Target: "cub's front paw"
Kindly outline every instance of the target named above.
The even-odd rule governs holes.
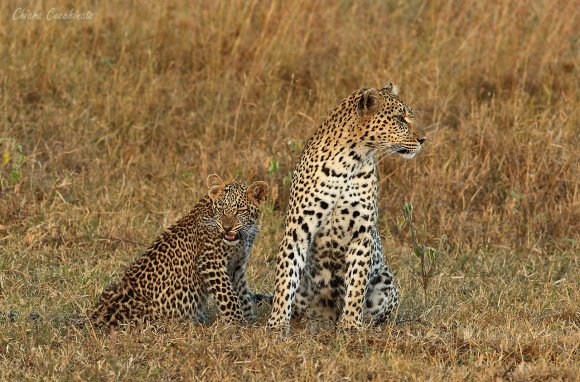
[[[242,314],[240,313],[226,313],[221,315],[218,319],[222,322],[229,324],[239,325],[244,323],[244,319]]]

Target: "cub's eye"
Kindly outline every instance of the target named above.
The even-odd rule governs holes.
[[[238,208],[237,211],[237,213],[241,213],[249,211],[248,210],[248,208],[246,207],[241,207],[243,208]]]

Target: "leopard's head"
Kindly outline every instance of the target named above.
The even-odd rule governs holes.
[[[208,195],[212,202],[212,206],[214,215],[213,217],[222,233],[222,240],[228,244],[237,244],[240,240],[256,234],[259,215],[259,208],[267,198],[268,184],[262,181],[258,181],[249,185],[245,182],[233,182],[226,184],[219,176],[212,174],[207,179]]]
[[[358,121],[355,123],[356,135],[359,143],[379,154],[385,153],[397,153],[406,158],[412,158],[421,150],[421,146],[426,138],[419,130],[415,124],[413,110],[402,100],[398,97],[397,91],[390,82],[386,87],[379,89],[372,88],[368,89],[364,88],[352,94],[351,103],[354,107]]]

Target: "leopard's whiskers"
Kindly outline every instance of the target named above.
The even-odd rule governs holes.
[[[387,157],[397,152],[396,149],[389,148],[391,149],[391,150],[384,152],[378,155],[377,156],[377,164],[379,163]]]

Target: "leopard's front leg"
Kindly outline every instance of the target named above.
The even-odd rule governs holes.
[[[284,237],[280,243],[275,280],[275,287],[272,310],[267,324],[268,328],[276,328],[289,329],[292,310],[300,280],[306,265],[310,260],[312,243],[320,228],[325,226],[336,204],[337,198],[342,191],[343,186],[337,181],[324,181],[331,168],[339,168],[333,160],[340,163],[345,158],[340,155],[332,158],[327,165],[321,166],[317,164],[312,166],[308,162],[307,155],[303,154],[301,161],[298,165],[293,177],[291,195],[288,207]],[[306,194],[302,188],[304,183],[310,183]],[[342,177],[342,174],[335,172],[335,177]]]
[[[340,322],[339,327],[345,329],[352,329],[362,327],[363,321],[363,314],[364,300],[370,271],[373,246],[372,236],[369,234],[362,234],[354,240],[349,245],[346,256],[346,262],[345,285],[346,283],[345,303]]]
[[[299,285],[300,276],[305,266],[306,254],[309,245],[309,241],[296,242],[288,239],[293,235],[287,236],[282,240],[280,247],[280,252],[278,256],[275,280],[275,288],[271,315],[268,320],[267,327],[274,328],[288,329],[292,311],[292,306],[296,296],[296,292]]]

